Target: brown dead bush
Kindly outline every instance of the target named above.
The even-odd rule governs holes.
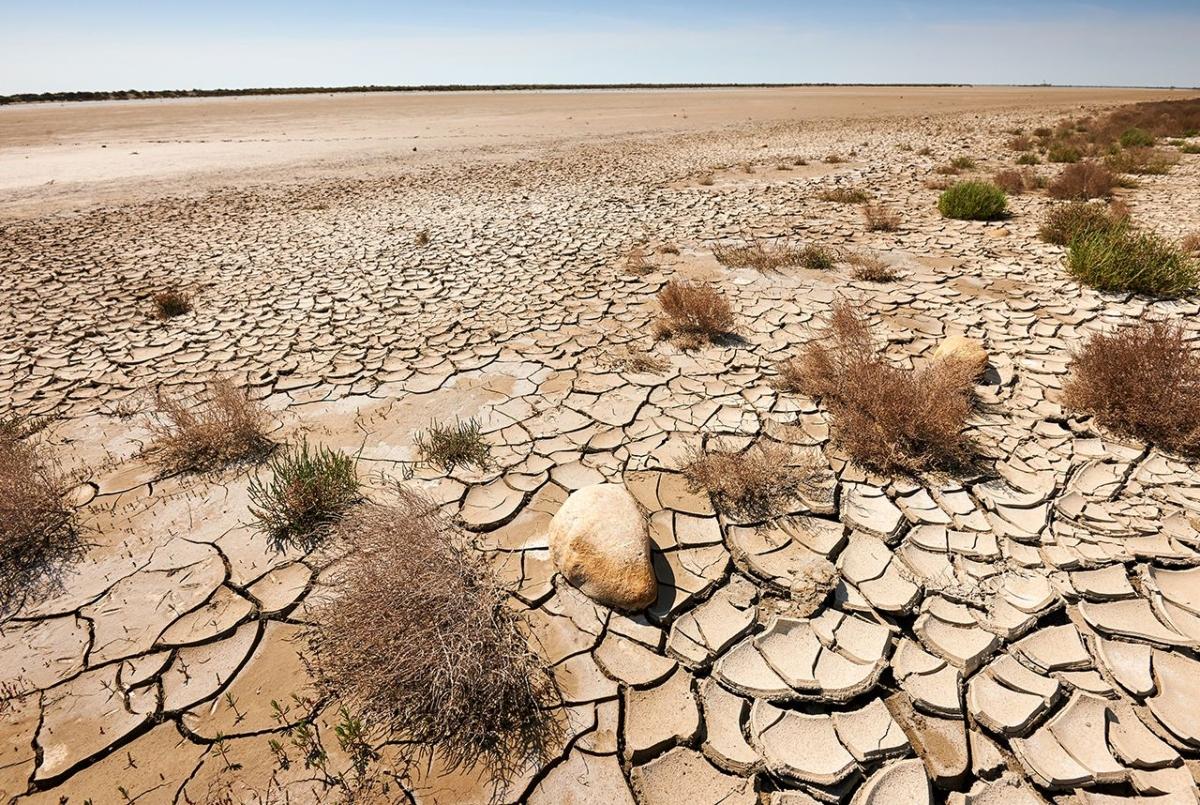
[[[624,261],[624,268],[626,272],[634,275],[641,276],[648,274],[654,271],[656,267],[649,259],[643,247],[639,246],[634,246],[627,254]]]
[[[1097,334],[1086,342],[1075,357],[1064,391],[1064,403],[1069,409],[1092,415],[1098,424],[1115,432],[1135,437],[1182,453],[1195,454],[1200,451],[1200,351],[1186,341],[1183,327],[1163,321],[1151,321],[1128,326],[1110,334]]]
[[[0,615],[9,614],[30,598],[38,597],[57,584],[57,570],[66,561],[76,556],[81,547],[73,509],[64,499],[70,485],[41,446],[27,440],[28,430],[14,426],[0,428]]]
[[[180,288],[168,288],[153,294],[153,302],[157,317],[164,320],[186,314],[192,310],[192,304],[190,296]]]
[[[670,339],[682,349],[694,349],[706,342],[714,342],[734,331],[735,324],[731,308],[726,298],[712,286],[706,283],[690,283],[671,279],[656,296],[664,315],[655,323],[654,334],[657,339]]]
[[[845,261],[853,267],[852,275],[856,280],[880,283],[894,282],[899,276],[898,271],[881,259],[873,255],[860,253],[852,253],[846,256]]]
[[[412,747],[408,760],[414,764],[434,749],[449,769],[483,768],[504,784],[560,749],[563,732],[556,708],[562,699],[544,660],[530,648],[520,619],[484,556],[475,550],[432,501],[400,488],[391,505],[365,504],[344,518],[335,531],[350,551],[344,566],[333,582],[333,595],[313,613],[311,636],[318,678],[329,694]]]
[[[819,192],[818,197],[822,200],[836,203],[859,204],[869,201],[871,198],[871,194],[860,188],[835,187],[835,188],[826,189]]]
[[[810,342],[800,356],[780,366],[780,387],[820,399],[830,411],[835,440],[861,465],[884,472],[917,472],[934,468],[950,469],[968,463],[973,451],[963,431],[973,405],[973,368],[962,361],[942,360],[912,371],[892,366],[875,346],[867,322],[848,304],[835,306],[828,333]]]
[[[156,415],[152,425],[154,436],[153,449],[162,463],[172,471],[212,471],[229,463],[257,458],[268,452],[273,445],[266,435],[267,416],[261,405],[249,399],[244,391],[225,378],[217,378],[210,383],[205,393],[189,399],[161,390],[155,395]]]
[[[861,209],[866,228],[870,231],[879,231],[894,232],[900,228],[900,216],[895,210],[880,203],[865,204]]]
[[[1200,232],[1193,232],[1185,236],[1181,241],[1181,247],[1183,251],[1195,254],[1200,254]]]
[[[1049,195],[1057,199],[1083,201],[1111,196],[1116,177],[1104,166],[1094,162],[1079,162],[1066,166],[1055,180],[1051,182],[1048,188]]]
[[[1009,169],[998,172],[992,176],[992,182],[1010,195],[1016,195],[1022,193],[1026,188],[1024,178],[1020,171]]]
[[[813,457],[801,455],[783,444],[760,442],[743,452],[735,452],[717,448],[689,450],[682,471],[693,492],[703,491],[710,494],[717,509],[745,521],[760,521],[786,514],[801,495],[817,495],[821,490],[821,481],[827,475],[826,468]]]

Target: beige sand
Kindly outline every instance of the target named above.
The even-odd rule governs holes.
[[[555,140],[704,131],[734,124],[950,114],[1073,107],[1183,96],[1183,91],[1097,88],[959,87],[837,87],[829,88],[555,92],[372,93],[15,105],[0,108],[0,215],[37,211],[45,201],[57,207],[79,206],[94,201],[130,200],[161,192],[172,193],[269,177],[263,171],[274,168],[289,177],[319,168],[360,173],[367,162],[381,159],[423,161],[430,151],[458,153],[465,149],[507,150]]]

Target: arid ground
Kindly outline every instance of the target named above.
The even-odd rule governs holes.
[[[6,106],[0,112],[0,413],[42,422],[34,438],[65,474],[86,548],[48,592],[25,601],[0,624],[0,800],[27,803],[336,802],[324,768],[281,760],[271,741],[293,748],[299,724],[333,734],[338,705],[317,690],[304,639],[314,603],[335,593],[338,545],[276,549],[251,523],[248,488],[261,464],[203,473],[169,471],[155,458],[154,393],[199,394],[218,376],[232,379],[269,410],[272,441],[317,443],[353,454],[370,495],[400,480],[433,496],[491,560],[563,692],[565,732],[549,758],[501,787],[480,770],[442,772],[438,752],[407,769],[404,736],[380,738],[378,765],[397,770],[383,801],[690,804],[1197,802],[1200,744],[1200,483],[1195,460],[1105,429],[1062,405],[1072,355],[1091,334],[1155,317],[1200,334],[1196,296],[1164,300],[1084,288],[1064,270],[1065,249],[1037,237],[1052,200],[1039,188],[1008,197],[1010,216],[990,223],[941,217],[936,184],[1014,167],[1011,136],[1130,102],[1192,97],[1182,91],[963,87],[327,95]],[[966,431],[980,456],[971,471],[881,475],[847,459],[821,401],[779,389],[777,367],[818,335],[839,300],[865,314],[896,367],[921,367],[949,336],[976,338],[989,355]],[[556,574],[547,546],[548,522],[573,490],[606,481],[625,485],[648,520],[658,600],[636,615],[598,606]],[[679,472],[703,440],[739,449],[755,441],[787,446],[824,467],[829,484],[765,522],[728,515]],[[1200,155],[1183,152],[1177,166],[1115,190],[1137,224],[1175,242],[1200,229]],[[736,326],[731,337],[689,350],[652,336],[659,290],[671,279],[710,282],[731,304]],[[493,461],[445,470],[420,459],[416,437],[433,422],[478,421]],[[837,256],[832,267],[727,268],[713,247],[754,238],[826,247]],[[868,231],[859,205],[825,198],[834,189],[860,189],[899,216],[894,231]],[[837,570],[811,612],[796,614],[806,572],[817,565]],[[188,295],[192,310],[166,320],[154,315],[153,295],[170,287]],[[852,254],[892,270],[892,282],[860,280]],[[1063,166],[1042,161],[1029,171],[1052,180]],[[955,178],[935,169],[967,156]],[[349,762],[331,739],[331,767]]]

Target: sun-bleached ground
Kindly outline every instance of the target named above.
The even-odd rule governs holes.
[[[39,438],[80,484],[73,492],[92,547],[53,597],[29,603],[0,626],[0,797],[33,803],[254,802],[281,786],[294,803],[330,798],[299,764],[280,772],[267,741],[308,716],[328,728],[332,708],[314,700],[300,638],[312,601],[328,593],[329,553],[274,552],[249,525],[246,469],[207,477],[165,475],[147,454],[146,388],[194,391],[215,374],[236,377],[273,412],[275,439],[307,438],[361,454],[361,475],[401,478],[414,466],[414,435],[434,418],[478,417],[497,463],[488,471],[415,469],[414,481],[445,504],[495,561],[566,693],[570,730],[552,760],[498,794],[501,801],[679,803],[1104,802],[1102,794],[1194,803],[1200,743],[1200,488],[1194,463],[1095,431],[1058,404],[1070,353],[1089,332],[1155,314],[1197,325],[1195,300],[1160,303],[1084,290],[1062,271],[1062,250],[1035,237],[1050,200],[1038,192],[1012,197],[1010,220],[988,224],[941,219],[927,181],[952,156],[972,155],[982,176],[1014,163],[1006,135],[1111,103],[1182,95],[1158,90],[865,89],[252,98],[0,108],[0,410],[55,418]],[[868,311],[898,364],[919,366],[946,335],[979,337],[991,356],[970,430],[992,467],[980,476],[902,481],[859,471],[830,442],[826,411],[812,400],[775,391],[773,365],[805,344],[839,298]],[[645,614],[630,618],[593,605],[554,575],[544,540],[548,520],[571,490],[603,480],[625,483],[649,515],[660,597]],[[678,475],[681,456],[705,434],[789,443],[827,463],[834,480],[829,498],[801,502],[788,520],[759,529],[719,517]],[[684,354],[649,339],[656,292],[669,277],[707,278],[732,300],[741,340]],[[877,255],[900,273],[894,284],[855,281],[846,266],[765,274],[719,266],[712,245],[750,233]],[[1136,221],[1174,239],[1200,228],[1200,156],[1186,155],[1173,171],[1121,192]],[[391,801],[482,802],[495,792],[477,775],[438,775],[438,765],[397,781]],[[840,583],[815,617],[783,630],[794,578],[819,557],[837,565]],[[820,190],[860,186],[902,215],[898,232],[865,232],[858,207],[821,200]],[[193,293],[195,311],[164,323],[151,316],[150,294],[174,282]],[[630,347],[662,358],[662,372],[631,372],[620,360]],[[652,268],[631,274],[623,258],[640,244]]]

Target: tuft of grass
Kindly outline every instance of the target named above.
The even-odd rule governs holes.
[[[854,188],[837,187],[823,190],[817,196],[822,200],[836,203],[849,204],[860,204],[868,201],[872,198],[871,194],[860,188]]]
[[[1184,143],[1179,148],[1181,154],[1200,154],[1200,143]]]
[[[210,382],[205,392],[192,398],[181,398],[161,389],[155,395],[155,415],[150,427],[154,436],[152,451],[171,472],[210,471],[232,463],[256,459],[270,451],[273,445],[266,435],[267,414],[260,404],[249,399],[245,391],[225,378],[217,378]]]
[[[482,437],[480,424],[477,419],[471,418],[465,421],[456,419],[453,424],[431,423],[428,429],[417,434],[415,441],[422,460],[450,472],[460,465],[486,470],[492,463],[490,447]]]
[[[1007,200],[1004,191],[989,182],[971,181],[963,181],[955,184],[943,191],[938,200],[938,208],[944,217],[965,220],[995,220],[1003,217],[1006,212]]]
[[[938,360],[918,370],[905,370],[891,365],[876,347],[867,322],[848,303],[835,306],[828,333],[810,342],[800,356],[780,366],[780,389],[800,392],[821,400],[830,412],[835,440],[860,465],[883,472],[919,472],[933,468],[952,469],[969,463],[973,450],[963,431],[974,404],[973,367],[963,360]]]
[[[421,229],[415,234],[414,239],[415,244],[419,247],[426,247],[431,241],[430,233],[428,229]]]
[[[1091,232],[1107,232],[1125,225],[1125,219],[1101,204],[1082,202],[1072,202],[1053,206],[1048,213],[1045,221],[1039,230],[1039,237],[1046,242],[1065,246],[1077,237]]]
[[[898,272],[881,259],[872,255],[853,253],[845,258],[846,262],[853,266],[852,275],[856,280],[880,283],[887,283],[895,281],[899,276]]]
[[[1024,177],[1020,171],[1008,169],[1000,171],[993,175],[992,182],[1006,193],[1010,195],[1017,195],[1021,193],[1026,189]]]
[[[671,279],[656,296],[664,315],[655,323],[654,334],[657,339],[670,339],[680,348],[685,350],[696,349],[704,343],[712,343],[733,332],[735,327],[732,310],[726,298],[712,286],[706,283],[689,283]]]
[[[1190,233],[1182,238],[1180,245],[1183,251],[1194,254],[1200,255],[1200,231]]]
[[[893,232],[900,228],[900,217],[898,213],[885,205],[877,203],[863,205],[861,210],[867,230]]]
[[[690,448],[681,471],[693,492],[708,492],[719,511],[745,521],[761,521],[787,514],[800,495],[818,493],[826,470],[813,458],[796,454],[790,447],[770,442],[759,442],[745,451],[737,452],[720,449]]]
[[[250,511],[259,530],[265,533],[277,549],[288,547],[312,548],[320,542],[329,527],[340,519],[347,508],[361,499],[355,459],[325,446],[310,447],[306,438],[298,444],[290,445],[273,457],[268,466],[269,477],[265,480],[258,474],[249,483]]]
[[[1178,153],[1164,149],[1154,148],[1127,148],[1109,155],[1106,161],[1109,167],[1114,171],[1121,173],[1139,175],[1163,175],[1169,172],[1171,168],[1179,162],[1180,158]]]
[[[628,273],[638,276],[643,276],[654,271],[656,267],[648,258],[644,249],[640,246],[634,246],[627,254],[624,260],[624,270]]]
[[[1064,390],[1063,403],[1070,409],[1091,415],[1101,426],[1181,453],[1194,454],[1200,451],[1200,351],[1187,342],[1183,326],[1161,321],[1148,321],[1125,327],[1110,334],[1098,334],[1089,339],[1075,356]]]
[[[1111,197],[1115,178],[1110,170],[1104,166],[1094,162],[1080,162],[1066,166],[1048,188],[1048,192],[1051,197],[1062,200],[1073,200],[1084,201],[1092,199]]]
[[[976,163],[974,159],[968,156],[959,156],[951,159],[949,165],[957,170],[972,170],[976,168]]]
[[[34,429],[25,418],[6,417],[0,432],[0,616],[7,615],[19,608],[26,600],[39,597],[58,585],[57,572],[67,561],[77,557],[82,549],[74,511],[65,499],[70,484],[41,446],[27,441]]]
[[[556,717],[563,698],[545,660],[531,649],[526,627],[488,562],[432,501],[400,488],[395,503],[363,505],[337,525],[336,535],[350,551],[343,569],[332,583],[337,593],[315,609],[310,633],[318,679],[331,697],[348,703],[388,734],[400,735],[420,760],[434,749],[448,770],[481,768],[506,787],[524,771],[546,761],[563,740],[562,720]]]
[[[1123,132],[1117,140],[1123,148],[1140,147],[1149,147],[1155,145],[1155,137],[1150,133],[1138,127],[1131,127]]]
[[[192,310],[192,304],[189,294],[178,288],[168,288],[154,294],[152,299],[157,317],[164,320],[183,315]]]
[[[1068,271],[1077,281],[1102,291],[1138,293],[1158,298],[1175,298],[1194,290],[1200,280],[1200,263],[1170,242],[1152,233],[1133,232],[1127,227],[1117,227],[1110,229],[1084,232],[1070,241],[1067,262]]]
[[[1040,160],[1037,155],[1031,152],[1027,152],[1021,154],[1016,160],[1016,164],[1024,166],[1032,166],[1040,164]]]
[[[826,156],[823,161],[828,164],[838,164],[843,163],[847,160],[835,153]]]
[[[666,359],[652,354],[646,350],[630,346],[624,346],[611,353],[604,355],[601,361],[604,365],[616,371],[625,371],[635,373],[660,374],[666,370],[670,364]]]
[[[1054,163],[1073,163],[1077,162],[1082,158],[1082,154],[1078,148],[1061,142],[1057,142],[1050,145],[1047,151],[1047,160]]]
[[[1027,152],[1031,151],[1033,144],[1031,138],[1026,135],[1018,134],[1009,139],[1006,143],[1006,147],[1010,150],[1018,152]]]

